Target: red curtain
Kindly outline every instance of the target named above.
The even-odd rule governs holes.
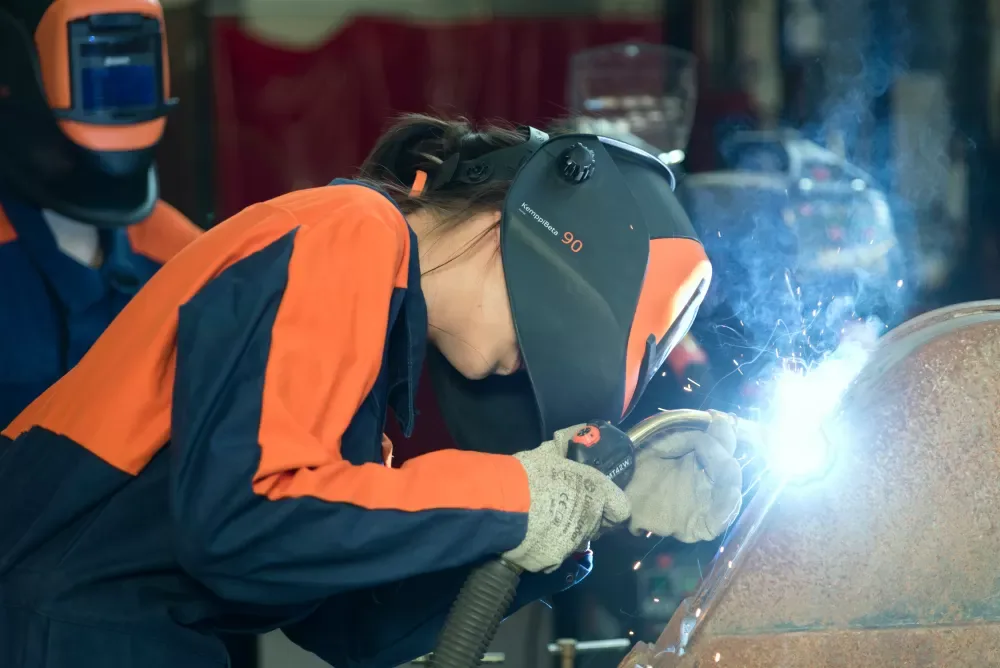
[[[600,18],[509,18],[442,24],[425,24],[368,18],[354,18],[324,44],[307,51],[285,49],[262,42],[242,30],[237,19],[216,19],[213,48],[216,100],[218,217],[226,217],[251,204],[294,189],[324,184],[336,177],[351,176],[393,114],[428,110],[480,119],[501,118],[537,126],[564,115],[568,65],[571,54],[585,48],[629,40],[660,41],[659,20],[619,21]]]

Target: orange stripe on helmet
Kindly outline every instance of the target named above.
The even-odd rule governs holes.
[[[712,272],[711,265],[701,244],[697,240],[682,238],[661,238],[651,240],[647,268],[628,341],[626,360],[626,379],[623,412],[630,406],[639,382],[639,373],[645,353],[647,339],[652,334],[659,343],[671,327],[683,313],[701,283],[710,281]]]
[[[68,109],[72,106],[71,75],[68,28],[70,22],[98,14],[121,13],[139,14],[159,20],[161,33],[163,92],[164,100],[170,97],[170,77],[167,44],[162,7],[158,0],[54,0],[42,16],[34,36],[38,53],[43,87],[49,106],[54,109]],[[163,118],[130,126],[116,126],[96,125],[65,120],[58,121],[61,129],[74,143],[98,151],[123,151],[149,148],[161,139],[165,123]]]

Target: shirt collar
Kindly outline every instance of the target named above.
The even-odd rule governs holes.
[[[105,297],[108,288],[130,295],[135,293],[141,285],[142,278],[132,259],[126,229],[102,230],[99,235],[104,256],[100,268],[96,269],[85,266],[60,250],[56,239],[40,209],[18,198],[2,193],[0,202],[25,251],[35,266],[66,308],[72,311],[82,310]]]

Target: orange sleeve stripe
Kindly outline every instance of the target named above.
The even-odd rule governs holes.
[[[36,425],[72,439],[114,467],[135,476],[170,438],[170,417],[176,357],[175,342],[179,307],[228,266],[263,249],[295,227],[297,221],[285,212],[267,203],[251,206],[200,237],[188,251],[158,272],[136,295],[75,367],[30,404],[2,433],[12,440]],[[114,407],[115,419],[108,418],[108,406]]]
[[[202,230],[195,225],[175,208],[161,200],[157,204],[150,216],[141,222],[126,228],[132,251],[162,265],[167,262],[202,234]]]
[[[382,362],[393,282],[405,248],[401,234],[379,221],[359,217],[353,221],[300,228],[295,239],[285,290],[271,332],[271,344],[266,367],[258,438],[262,451],[256,481],[286,470],[318,465],[340,457],[339,440],[375,383]],[[294,215],[304,217],[302,209]]]
[[[530,498],[526,472],[515,457],[454,450],[441,450],[412,459],[398,470],[377,464],[353,465],[340,459],[323,466],[288,471],[257,481],[254,486],[256,492],[271,499],[313,497],[327,502],[346,503],[369,510],[397,510],[407,512],[447,509],[496,511],[515,513],[528,513]]]
[[[252,488],[271,499],[309,497],[368,508],[414,511],[447,508],[525,512],[529,501],[525,471],[514,458],[448,451],[395,470],[379,464],[356,466],[342,459],[340,440],[376,382],[382,363],[393,290],[406,286],[410,249],[410,231],[402,215],[376,191],[369,195],[360,192],[354,207],[336,212],[334,224],[313,224],[331,215],[330,205],[308,192],[282,199],[281,207],[302,222],[289,263],[287,285],[272,328],[258,435],[261,453]]]
[[[0,244],[8,243],[17,240],[17,233],[1,206],[0,209]]]
[[[231,265],[263,249],[304,222],[328,228],[325,222],[335,222],[357,210],[376,211],[386,220],[392,220],[402,255],[398,273],[394,267],[386,274],[405,287],[409,247],[408,228],[396,209],[380,194],[362,186],[341,185],[296,192],[247,208],[198,237],[187,251],[155,275],[132,300],[77,365],[4,428],[2,434],[12,440],[36,425],[74,440],[111,465],[129,474],[137,474],[170,438],[170,417],[176,356],[175,342],[179,307],[194,296],[207,283]],[[301,207],[309,209],[312,215],[295,217]],[[108,418],[108,406],[114,406],[115,419]]]
[[[369,251],[368,245],[373,246],[376,253],[385,249],[385,244],[397,249],[400,255],[392,257],[390,261],[399,265],[392,284],[398,288],[406,288],[409,270],[410,232],[405,219],[393,203],[384,195],[371,188],[361,185],[337,185],[330,187],[348,194],[347,203],[332,211],[330,200],[322,188],[293,192],[271,202],[301,222],[304,227],[310,227],[321,221],[333,219],[345,229],[352,226],[349,222],[345,225],[345,218],[356,218],[353,227],[358,228],[358,221],[365,220],[379,223],[389,231],[380,239],[349,239],[343,236],[336,240],[340,254],[353,248],[355,252],[365,253]],[[362,236],[374,230],[369,228],[363,231]],[[379,255],[371,255],[373,259]]]

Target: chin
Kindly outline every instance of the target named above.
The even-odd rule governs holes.
[[[452,367],[461,375],[467,379],[472,380],[481,380],[491,375],[492,369],[483,363],[482,360],[469,360],[466,356],[450,354],[442,349],[442,353]]]
[[[462,376],[470,380],[481,380],[486,378],[491,375],[491,370],[478,367],[464,368],[460,366],[456,366],[456,368]]]

